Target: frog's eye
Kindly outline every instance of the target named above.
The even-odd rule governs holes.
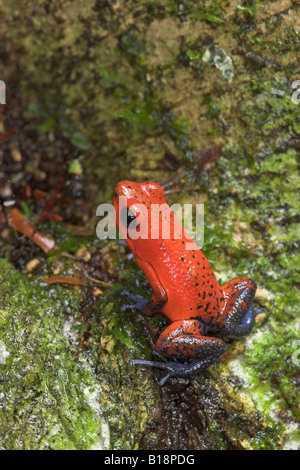
[[[121,212],[120,218],[122,225],[128,228],[131,222],[135,220],[136,218],[132,211],[131,212],[128,208],[124,208]],[[135,224],[132,224],[131,228],[135,228],[133,225]]]
[[[127,211],[127,228],[131,222],[136,219],[136,217],[128,208]]]

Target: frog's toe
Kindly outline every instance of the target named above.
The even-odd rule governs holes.
[[[167,375],[160,381],[160,385],[162,385],[171,377],[175,375],[176,375],[174,368],[175,362],[174,363],[158,362],[142,360],[132,360],[131,359],[130,364],[136,365],[140,365],[145,366],[158,368],[167,371]]]
[[[164,362],[159,363],[161,362],[150,361],[137,359],[135,360],[130,360],[130,364],[133,365],[140,365],[144,366],[155,367],[165,369],[166,367],[166,363]]]
[[[163,383],[167,380],[167,378],[171,377],[171,370],[167,365],[167,363],[163,362],[159,362],[143,360],[136,359],[138,360],[131,360],[130,363],[132,365],[139,365],[143,366],[159,368],[164,370],[168,370],[168,377],[164,380],[163,378]],[[160,381],[161,385],[163,385],[162,384]]]
[[[129,298],[131,300],[136,301],[138,297],[139,298],[144,298],[141,296],[133,294],[125,289],[120,292],[121,297],[122,296],[125,296]]]
[[[254,325],[256,316],[263,311],[260,309],[256,310],[252,304],[245,315],[244,316],[241,320],[237,327],[239,335],[241,335],[248,334],[252,329]]]
[[[138,310],[144,314],[146,314],[145,308],[148,303],[148,300],[143,297],[139,295],[135,295],[126,290],[122,290],[124,291],[121,291],[120,295],[128,297],[128,298],[134,302],[133,304],[128,304],[121,306],[121,310],[123,311],[130,310],[128,309],[134,310],[134,309]]]
[[[165,362],[159,362],[140,360],[131,360],[130,364],[140,365],[145,366],[158,368],[167,371],[167,375],[160,381],[160,385],[163,385],[169,378],[174,377],[184,377],[188,378],[206,369],[211,365],[210,361],[201,359],[193,361],[192,363],[182,363],[173,361]]]
[[[261,309],[254,309],[254,306],[253,309],[255,313],[255,317],[259,314],[263,312],[263,310]]]

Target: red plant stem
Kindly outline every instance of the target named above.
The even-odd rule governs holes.
[[[0,142],[5,140],[10,137],[10,136],[14,134],[25,127],[26,123],[14,129],[12,129],[4,134],[0,136]]]
[[[45,207],[41,215],[40,216],[40,220],[47,218],[49,212],[53,205],[54,205],[58,195],[61,191],[66,180],[66,174],[64,174],[58,183],[51,197]]]

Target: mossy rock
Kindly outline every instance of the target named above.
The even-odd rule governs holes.
[[[120,351],[124,336],[119,328],[114,338],[114,315],[109,307],[100,314],[103,323],[97,323],[97,331],[101,330],[98,351],[102,351],[101,364],[89,348],[89,354],[80,354],[79,345],[79,337],[83,329],[81,324],[76,319],[81,315],[80,302],[82,297],[78,291],[68,290],[61,286],[52,287],[45,285],[42,281],[34,282],[21,275],[6,261],[0,259],[0,296],[1,300],[0,315],[0,414],[1,423],[0,448],[7,449],[108,449],[112,445],[116,448],[131,448],[137,445],[139,433],[145,426],[147,419],[147,406],[142,400],[140,405],[142,386],[140,390],[136,390],[133,384],[131,374],[125,381],[119,368],[124,360]],[[119,345],[118,352],[114,352],[116,341]],[[134,408],[129,402],[129,389]],[[136,422],[140,423],[138,433],[136,429]],[[96,341],[96,332],[92,338]]]
[[[66,292],[62,287],[43,289],[2,262],[1,267],[5,280],[0,288],[3,301],[1,313],[3,374],[1,402],[5,408],[2,444],[5,448],[90,447],[191,449],[198,448],[299,448],[297,425],[299,418],[298,352],[299,342],[299,255],[299,125],[300,106],[291,101],[292,84],[299,69],[298,55],[299,5],[289,0],[282,6],[280,2],[186,2],[89,2],[65,0],[49,6],[47,2],[28,0],[22,2],[1,0],[5,20],[0,27],[6,39],[7,64],[0,79],[17,77],[28,119],[38,124],[38,132],[55,131],[69,137],[71,146],[84,155],[84,170],[90,195],[87,205],[110,201],[113,186],[118,179],[154,180],[160,183],[179,169],[184,177],[178,179],[182,193],[168,194],[168,202],[205,202],[205,236],[203,250],[221,281],[225,282],[235,277],[249,276],[259,284],[257,302],[264,311],[249,339],[231,342],[222,362],[190,383],[173,379],[161,390],[154,381],[159,372],[137,370],[126,362],[132,357],[150,357],[143,322],[139,317],[129,317],[120,311],[117,285],[93,308],[88,340],[82,351],[61,333],[72,327],[80,338],[86,328],[69,322],[79,317],[80,301],[77,293],[66,291],[71,310],[65,313]],[[120,269],[126,287],[146,295],[149,289],[142,275],[120,250]],[[199,150],[225,143],[219,159],[195,177],[195,160]],[[215,51],[217,46],[222,48],[227,65],[232,64],[229,74],[202,59]],[[84,392],[87,387],[98,405],[97,414]],[[159,330],[166,324],[160,319],[149,324]],[[110,444],[101,427],[110,429]],[[49,431],[47,440],[37,424]],[[20,350],[21,361],[12,362]],[[68,401],[75,413],[69,417]],[[86,435],[88,421],[93,431]]]

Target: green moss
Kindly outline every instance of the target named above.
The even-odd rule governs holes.
[[[130,377],[121,383],[117,377],[121,363],[127,368],[124,358],[124,347],[135,350],[138,346],[134,339],[138,334],[133,323],[126,319],[125,314],[118,316],[109,299],[113,292],[109,293],[95,311],[96,318],[92,330],[92,337],[86,351],[78,351],[79,336],[90,329],[87,324],[76,326],[75,318],[79,315],[81,297],[77,288],[71,291],[61,286],[46,286],[42,283],[28,281],[14,270],[9,263],[0,259],[1,297],[0,320],[0,344],[5,347],[5,355],[1,354],[0,373],[0,417],[1,421],[0,446],[6,449],[74,449],[111,448],[132,448],[140,433],[135,428],[135,422],[146,422],[147,412],[143,405],[139,405],[139,398],[135,399],[135,410],[130,409],[126,400],[128,393],[127,388],[133,388]],[[113,411],[114,419],[110,418]]]
[[[73,145],[81,150],[87,150],[91,148],[91,143],[88,139],[82,132],[76,131],[72,133],[70,137],[70,141]]]
[[[188,58],[191,60],[195,60],[200,58],[201,56],[200,52],[197,50],[193,49],[189,49],[186,54],[187,54]]]
[[[296,351],[295,342],[299,341],[300,337],[300,333],[296,330],[292,324],[288,326],[271,320],[269,329],[264,328],[262,332],[257,332],[252,341],[248,343],[246,354],[248,359],[245,364],[245,369],[250,372],[252,385],[255,394],[259,395],[259,401],[265,412],[272,413],[285,411],[287,414],[291,414],[294,418],[299,419],[299,412],[297,408],[297,393],[294,388],[293,379],[297,374],[298,364],[293,355]],[[255,366],[255,373],[251,371],[253,366]],[[274,394],[274,384],[276,384],[276,391]]]
[[[43,287],[35,283],[29,282],[16,273],[6,261],[0,259],[1,290],[1,312],[0,337],[5,345],[9,355],[5,363],[0,365],[1,384],[1,403],[0,412],[2,424],[0,434],[1,447],[8,449],[42,449],[52,448],[85,449],[108,446],[106,424],[99,414],[98,418],[88,400],[86,394],[91,393],[97,385],[94,375],[87,364],[79,363],[74,359],[75,349],[70,345],[66,336],[68,321],[64,316],[64,312],[78,309],[79,297],[58,288]]]

